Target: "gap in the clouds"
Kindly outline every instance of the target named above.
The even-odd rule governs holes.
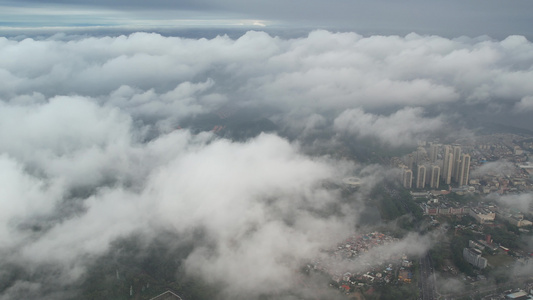
[[[113,242],[108,251],[94,261],[87,271],[85,276],[80,281],[81,299],[127,299],[131,289],[134,297],[145,299],[153,297],[169,289],[178,293],[186,299],[213,299],[219,287],[215,285],[210,285],[199,279],[185,273],[183,266],[183,262],[192,252],[197,247],[201,247],[205,242],[205,235],[199,231],[194,231],[189,234],[179,235],[173,231],[162,230],[152,237],[148,237],[141,234],[134,234],[130,236],[121,238]]]
[[[259,30],[255,27],[229,28],[153,28],[136,28],[132,29],[116,27],[96,27],[82,27],[64,28],[64,30],[51,28],[37,29],[27,28],[16,30],[5,30],[3,36],[20,41],[29,38],[40,40],[52,39],[62,41],[68,41],[81,39],[89,37],[116,37],[124,35],[129,35],[141,32],[146,33],[153,33],[161,35],[165,37],[176,37],[190,39],[213,39],[220,36],[226,36],[234,40],[241,37],[250,31],[258,31],[265,32],[272,36],[277,36],[288,39],[305,37],[312,31],[317,29],[307,28],[293,28],[287,29],[263,28]]]
[[[155,33],[167,37],[176,37],[192,39],[212,39],[218,36],[227,36],[232,39],[237,39],[244,35],[250,31],[256,31],[265,32],[272,36],[276,36],[286,39],[294,39],[308,37],[309,33],[318,30],[325,30],[337,33],[356,33],[365,37],[378,36],[394,36],[401,37],[413,34],[459,40],[467,40],[471,39],[479,41],[494,40],[503,40],[510,35],[495,35],[491,36],[485,35],[468,36],[460,34],[440,34],[436,35],[423,29],[419,30],[392,30],[388,29],[378,30],[371,30],[365,27],[353,28],[346,28],[325,26],[311,27],[300,27],[296,26],[286,27],[271,26],[264,28],[242,26],[236,27],[174,27],[170,26],[164,27],[137,27],[107,26],[104,25],[100,26],[81,26],[59,27],[3,27],[3,36],[16,40],[22,40],[26,38],[32,38],[38,40],[43,40],[51,38],[65,41],[89,37],[117,37],[123,35],[128,35],[140,32],[149,33]],[[531,36],[527,35],[526,37],[531,40]]]
[[[221,107],[215,111],[210,113],[199,115],[189,119],[184,119],[179,126],[190,129],[192,133],[197,134],[201,132],[212,132],[218,136],[236,141],[244,141],[257,136],[262,133],[276,132],[278,128],[275,124],[266,117],[267,114],[265,110],[251,107],[244,107],[237,105],[227,105]]]

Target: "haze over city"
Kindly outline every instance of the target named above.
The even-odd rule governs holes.
[[[0,179],[0,299],[153,299],[164,292],[185,299],[427,299],[473,297],[498,297],[515,292],[529,293],[533,270],[527,261],[533,250],[531,156],[533,149],[533,58],[531,1],[349,1],[224,1],[23,1],[0,1]],[[502,278],[516,278],[515,286]]]

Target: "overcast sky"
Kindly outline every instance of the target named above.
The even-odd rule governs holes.
[[[509,35],[518,34],[531,38],[530,28],[533,21],[533,2],[526,0],[501,1],[497,0],[468,0],[431,1],[417,0],[400,1],[380,0],[376,1],[362,0],[335,0],[251,1],[239,0],[219,1],[207,0],[189,1],[167,0],[143,1],[135,0],[103,1],[61,0],[50,1],[25,0],[21,1],[0,1],[0,24],[7,30],[16,27],[67,27],[106,26],[136,28],[149,28],[166,27],[179,28],[186,27],[275,28],[300,28],[356,31],[362,34],[406,34],[412,32],[424,34],[434,34],[450,37],[463,35],[472,36],[488,35],[494,38],[502,39]]]

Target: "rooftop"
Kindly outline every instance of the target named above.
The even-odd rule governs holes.
[[[167,290],[167,291],[157,296],[150,299],[151,300],[182,300],[182,298],[176,294],[169,290]]]

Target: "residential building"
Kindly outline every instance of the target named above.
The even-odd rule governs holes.
[[[151,300],[182,300],[182,298],[175,293],[169,290],[167,290],[167,291],[161,294],[150,299]]]
[[[447,145],[448,146],[445,146],[444,160],[443,165],[443,179],[444,183],[449,184],[451,183],[453,164],[454,160],[453,159],[453,154],[451,146]]]
[[[494,221],[494,220],[496,216],[495,212],[490,211],[484,208],[471,208],[469,214],[470,215],[475,218],[477,222],[481,224],[492,221]]]
[[[426,169],[424,165],[419,165],[417,169],[417,175],[416,188],[423,188],[425,187]]]
[[[457,182],[459,175],[459,168],[461,160],[461,152],[462,150],[460,146],[454,146],[453,149],[453,160],[454,158],[452,173],[453,180]]]
[[[482,253],[479,249],[465,248],[463,250],[463,258],[468,262],[476,267],[480,269],[484,269],[487,265],[487,259],[482,257],[481,254]]]
[[[413,174],[413,172],[409,169],[404,169],[403,174],[403,186],[408,189],[412,188]]]
[[[439,146],[438,144],[433,143],[430,145],[429,152],[429,158],[431,163],[435,163],[437,159],[438,154]]]
[[[430,185],[430,187],[435,189],[439,188],[440,169],[440,167],[435,165],[431,167]]]
[[[468,184],[469,171],[470,165],[470,155],[468,154],[462,154],[459,166],[457,182],[459,186],[463,186]]]

